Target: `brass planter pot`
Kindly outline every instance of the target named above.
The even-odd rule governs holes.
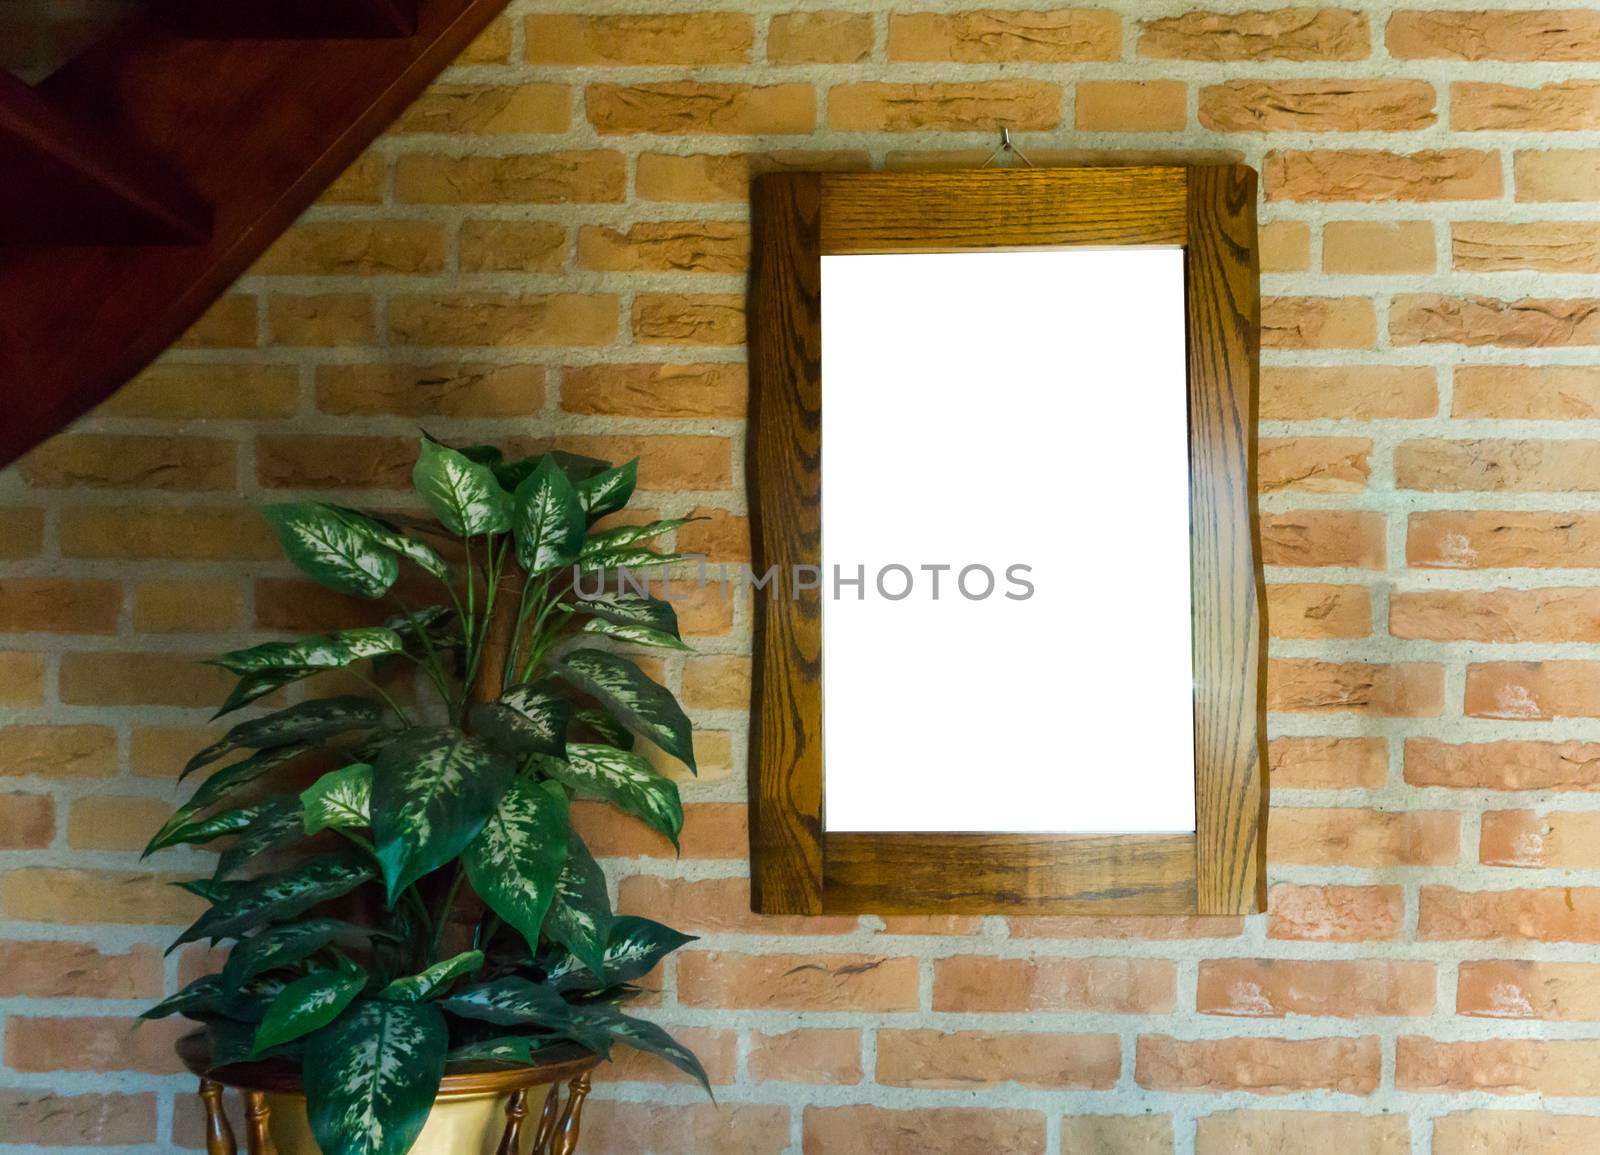
[[[574,1047],[553,1049],[548,1060],[535,1067],[511,1068],[490,1064],[456,1064],[447,1073],[428,1119],[410,1155],[574,1155],[578,1147],[582,1108],[590,1086],[589,1072],[598,1062],[597,1056]],[[224,1088],[239,1089],[246,1105],[245,1142],[246,1155],[322,1155],[310,1130],[299,1070],[281,1062],[250,1063],[212,1069],[203,1033],[188,1035],[178,1043],[178,1053],[190,1071],[200,1077],[200,1094],[205,1110],[207,1155],[238,1155],[238,1144],[221,1104]],[[540,1087],[548,1087],[536,1119],[531,1118],[530,1103]],[[561,1083],[568,1083],[568,1094],[562,1102]]]

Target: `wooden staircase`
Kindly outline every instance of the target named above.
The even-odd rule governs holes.
[[[156,0],[144,21],[91,48],[34,88],[0,72],[0,465],[8,463],[104,399],[175,340],[503,8],[508,0]]]

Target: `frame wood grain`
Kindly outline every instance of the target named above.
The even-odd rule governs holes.
[[[749,315],[751,381],[750,476],[754,561],[758,571],[821,565],[821,257],[826,253],[938,252],[1082,245],[1184,245],[1190,444],[1196,827],[1193,835],[1047,835],[1007,833],[825,832],[823,814],[821,592],[781,597],[757,591],[750,772],[752,907],[759,913],[1237,914],[1264,907],[1264,600],[1254,491],[1259,314],[1254,171],[1241,165],[888,173],[788,173],[756,178],[752,200],[754,238]]]

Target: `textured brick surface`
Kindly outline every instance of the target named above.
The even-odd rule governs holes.
[[[1600,16],[1589,3],[920,4],[517,0],[171,350],[85,419],[0,476],[0,1149],[196,1150],[201,1141],[188,1078],[172,1074],[161,1025],[125,1031],[138,1007],[199,972],[209,952],[159,953],[196,903],[168,885],[188,864],[137,855],[186,755],[219,732],[206,718],[225,681],[194,659],[289,632],[380,620],[384,608],[331,595],[290,574],[252,504],[304,494],[401,511],[418,427],[453,440],[642,457],[640,506],[656,517],[696,516],[675,545],[729,564],[750,558],[745,320],[750,178],[769,171],[940,168],[982,164],[1004,125],[1035,165],[1238,159],[1259,169],[1263,319],[1257,467],[1268,626],[1269,911],[1258,918],[762,917],[750,913],[744,785],[749,735],[751,608],[702,594],[678,606],[698,651],[654,663],[697,721],[704,773],[688,779],[682,848],[591,801],[574,806],[576,828],[609,868],[618,909],[660,917],[702,937],[650,978],[649,1012],[699,1048],[718,1087],[715,1107],[662,1064],[629,1056],[599,1076],[580,1148],[595,1155],[1323,1155],[1589,1155],[1600,1147],[1600,1007],[1593,951],[1600,933],[1600,454]],[[110,11],[110,0],[15,0],[0,17],[0,59],[29,71],[49,38],[15,14],[48,7],[66,20]],[[1053,502],[1120,501],[1141,465],[1137,405],[1098,434],[1126,442],[1128,478]],[[1071,715],[1039,738],[1052,757],[1071,753]],[[884,517],[917,497],[914,477],[880,496]],[[1114,578],[1115,543],[1078,543]],[[985,403],[980,382],[954,405]]]

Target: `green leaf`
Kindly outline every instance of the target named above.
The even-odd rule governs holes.
[[[506,976],[495,980],[462,988],[438,1002],[438,1006],[454,1015],[504,1026],[536,1026],[558,1029],[570,1023],[573,1011],[553,987],[534,983],[522,976]]]
[[[278,767],[293,761],[314,748],[308,744],[294,744],[273,749],[262,750],[246,758],[218,769],[206,779],[186,803],[180,806],[156,834],[146,852],[179,840],[173,836],[187,824],[193,816],[229,796],[237,790]]]
[[[277,690],[318,672],[313,668],[265,670],[243,675],[228,696],[210,718],[214,721],[248,705]]]
[[[625,1015],[608,1006],[596,1005],[575,1009],[574,1017],[578,1022],[597,1026],[618,1040],[645,1052],[658,1055],[697,1080],[710,1096],[711,1090],[707,1075],[696,1056],[661,1027],[653,1023]]]
[[[421,443],[420,455],[413,471],[413,485],[418,494],[444,526],[457,536],[468,537],[504,532],[510,525],[510,501],[489,467],[473,461],[456,451],[424,437]]]
[[[493,468],[503,488],[512,492],[547,460],[553,461],[573,484],[577,485],[609,469],[609,463],[598,459],[559,450],[553,450],[547,453],[531,455],[514,462],[494,464]]]
[[[367,763],[355,763],[325,774],[318,781],[301,793],[300,797],[303,813],[304,832],[309,835],[331,828],[344,829],[371,825],[370,812],[373,770]]]
[[[236,833],[246,828],[256,819],[267,803],[258,803],[254,805],[227,810],[207,819],[173,825],[170,820],[151,840],[143,852],[144,857],[161,849],[180,844],[202,845],[225,835]]]
[[[301,962],[341,936],[370,933],[355,925],[336,919],[311,919],[303,922],[265,928],[250,937],[239,941],[229,955],[222,973],[223,982],[230,987],[237,987],[261,973]]]
[[[646,626],[621,624],[598,618],[591,618],[585,622],[580,632],[588,634],[609,637],[631,644],[690,652],[694,649],[673,634]]]
[[[375,758],[371,803],[372,825],[376,855],[382,868],[390,907],[406,886],[455,858],[478,835],[517,771],[514,762],[482,741],[449,727],[408,729]]]
[[[302,571],[321,584],[344,594],[368,598],[380,598],[391,588],[398,576],[398,557],[394,551],[377,544],[353,528],[338,511],[318,503],[289,503],[264,506],[260,512],[275,532],[288,559]]]
[[[402,647],[401,637],[393,630],[383,627],[365,627],[323,635],[317,635],[293,641],[276,641],[225,653],[209,662],[239,675],[271,670],[292,669],[333,669],[347,666],[355,661],[399,652]]]
[[[404,1155],[411,1150],[434,1104],[443,1075],[448,1047],[448,1029],[436,1004],[409,1004],[367,1000],[358,1002],[332,1024],[310,1038],[303,1063],[309,1120],[314,1137],[323,1155]]]
[[[386,619],[385,625],[394,630],[401,636],[406,653],[420,658],[426,653],[420,636],[424,634],[435,651],[461,647],[463,640],[453,609],[445,606],[435,605],[413,611],[409,618],[403,614]]]
[[[551,761],[544,768],[547,774],[573,788],[609,801],[669,838],[676,848],[684,819],[678,787],[671,781],[658,774],[646,759],[638,755],[603,745],[568,743],[566,762]]]
[[[560,757],[565,745],[565,732],[571,709],[570,701],[547,682],[517,685],[505,692],[497,703],[486,703],[474,708],[469,717],[473,729],[491,743],[516,754],[537,753]]]
[[[289,983],[272,1003],[257,1030],[252,1049],[254,1055],[317,1030],[333,1021],[364,989],[367,977],[347,959],[341,959],[342,965],[336,969],[314,973]]]
[[[267,923],[283,921],[297,916],[316,904],[345,894],[374,877],[374,870],[362,860],[341,854],[322,857],[288,870],[212,889],[215,905],[179,936],[169,951],[179,945],[204,938],[215,940],[233,937]]]
[[[448,578],[449,570],[447,562],[434,548],[401,532],[397,526],[373,515],[340,506],[332,506],[355,530],[378,545],[392,550],[420,567],[426,572],[442,580]]]
[[[472,887],[498,917],[518,931],[531,946],[537,945],[539,932],[556,893],[557,878],[568,855],[569,835],[567,799],[525,778],[519,778],[504,792],[494,813],[463,855],[463,864]]]
[[[665,534],[696,520],[708,520],[703,517],[683,517],[656,521],[644,525],[622,526],[589,535],[583,544],[581,556],[585,558],[615,552],[625,547]]]
[[[503,1036],[465,1044],[450,1051],[449,1058],[453,1061],[473,1061],[496,1062],[520,1065],[536,1065],[544,1059],[544,1052],[563,1044],[564,1040],[556,1035],[537,1036]]]
[[[518,561],[530,576],[566,565],[576,559],[583,544],[585,524],[584,513],[572,484],[552,459],[547,457],[517,488],[513,497],[513,530]]]
[[[583,613],[620,624],[646,626],[678,637],[679,629],[675,608],[669,602],[649,596],[615,593],[602,593],[591,596],[581,594],[575,602],[561,604],[578,613]]]
[[[597,977],[604,978],[604,955],[613,919],[604,874],[576,832],[569,832],[569,845],[567,858],[556,881],[556,899],[552,906],[544,928],[546,935],[569,950]]]
[[[585,573],[600,570],[636,570],[662,566],[682,561],[686,555],[678,553],[659,553],[642,546],[628,546],[580,558],[578,564]]]
[[[625,750],[633,749],[635,742],[633,734],[607,712],[599,708],[585,708],[574,711],[573,720],[587,728],[602,739],[605,743]]]
[[[590,694],[623,722],[695,771],[690,722],[669,691],[650,679],[632,663],[615,655],[592,649],[570,651],[555,667],[557,672],[580,689]]]
[[[384,712],[378,704],[363,698],[347,695],[298,703],[272,714],[235,725],[218,741],[195,755],[184,768],[180,778],[216,760],[232,750],[241,748],[268,749],[299,742],[316,742],[348,731],[375,727],[381,720]]]
[[[300,801],[297,795],[268,800],[260,806],[254,820],[243,830],[239,832],[235,841],[220,856],[213,875],[214,879],[222,879],[235,871],[241,866],[269,850],[300,837],[304,834]]]
[[[480,950],[472,950],[433,964],[417,974],[393,981],[380,992],[380,997],[399,1002],[422,1002],[443,991],[456,979],[481,967],[485,958]]]
[[[578,498],[591,524],[608,514],[624,508],[634,492],[637,481],[638,457],[621,466],[600,472],[577,483]]]
[[[179,1014],[192,1018],[222,1012],[224,983],[221,975],[207,975],[193,981],[181,990],[141,1013],[139,1018],[145,1020],[156,1020]]]
[[[666,955],[695,940],[696,936],[686,935],[662,924],[637,916],[618,916],[613,921],[607,940],[602,961],[603,975],[597,976],[568,951],[543,962],[548,982],[563,991],[590,991],[632,981],[649,973]]]

